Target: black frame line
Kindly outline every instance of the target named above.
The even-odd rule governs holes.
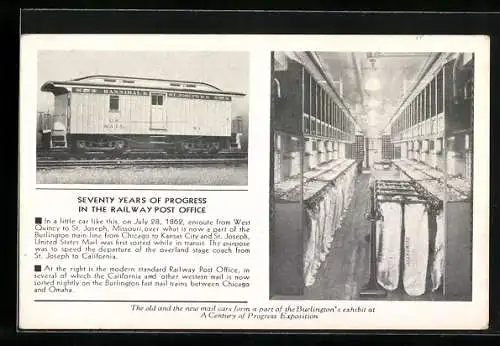
[[[87,300],[83,299],[34,299],[33,302],[64,302],[87,303],[91,302],[100,303],[115,303],[113,302],[120,303],[203,303],[216,303],[233,304],[231,303],[238,304],[248,304],[248,301],[235,301],[231,300],[227,301],[211,300],[204,300],[200,301],[194,300],[112,300],[114,299],[109,300],[91,299]]]

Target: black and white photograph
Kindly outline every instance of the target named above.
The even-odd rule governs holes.
[[[270,294],[271,300],[340,300],[425,301],[472,301],[472,214],[474,83],[474,54],[466,52],[373,52],[275,51],[271,54],[271,147],[274,152],[271,156]]]
[[[248,182],[248,122],[249,52],[204,51],[118,51],[49,50],[38,52],[37,105],[37,184],[112,184],[135,185],[199,185],[246,186]]]

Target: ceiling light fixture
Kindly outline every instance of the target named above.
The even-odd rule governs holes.
[[[367,53],[367,57],[368,61],[371,65],[371,71],[367,80],[366,79],[365,88],[368,91],[377,91],[381,88],[381,84],[379,79],[376,75],[375,73],[376,69],[375,65],[376,61],[376,54],[374,53]]]

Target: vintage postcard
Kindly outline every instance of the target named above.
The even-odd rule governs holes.
[[[490,42],[488,36],[234,35],[25,35],[21,37],[18,319],[20,330],[188,330],[293,330],[484,329],[488,327],[489,303],[489,78]]]

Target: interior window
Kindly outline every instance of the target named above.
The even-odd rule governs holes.
[[[436,79],[437,99],[437,103],[436,101],[437,107],[437,113],[439,114],[443,112],[444,108],[444,95],[443,80],[443,76],[444,70],[441,70],[437,75]]]
[[[307,71],[304,71],[304,77],[303,75],[304,81],[304,112],[309,115],[311,114],[311,99],[310,95],[311,91],[311,83],[310,76]]]

